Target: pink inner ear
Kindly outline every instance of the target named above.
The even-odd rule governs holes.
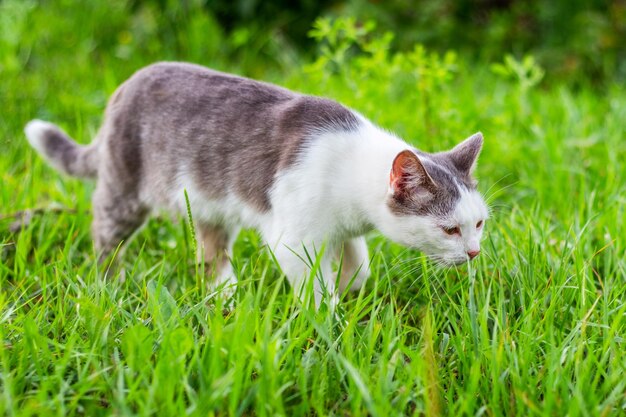
[[[395,193],[398,189],[398,187],[399,177],[395,175],[393,169],[390,173],[390,186]]]
[[[411,151],[405,150],[396,156],[393,162],[390,174],[390,185],[394,192],[401,191],[406,184],[408,178],[416,174],[418,163],[417,158]]]
[[[404,150],[397,155],[393,162],[390,177],[390,185],[394,193],[404,193],[411,189],[415,189],[419,187],[431,192],[436,188],[436,185],[424,167],[416,154],[409,150]]]

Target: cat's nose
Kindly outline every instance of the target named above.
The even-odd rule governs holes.
[[[468,257],[469,255],[470,260],[475,258],[475,257],[479,255],[480,251],[481,250],[471,250],[467,252]]]

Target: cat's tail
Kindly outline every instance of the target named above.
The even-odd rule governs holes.
[[[97,178],[98,155],[97,141],[89,145],[85,146],[80,145],[73,141],[65,132],[55,125],[51,123],[39,120],[32,120],[25,127],[24,131],[31,146],[52,166],[60,171],[69,175],[81,178]]]

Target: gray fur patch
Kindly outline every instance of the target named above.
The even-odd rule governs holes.
[[[444,153],[447,158],[458,171],[465,176],[470,176],[476,164],[476,162],[482,148],[483,142],[483,137],[482,133],[478,132],[471,136],[456,146],[451,150]]]
[[[423,166],[434,182],[436,187],[429,187],[429,193],[428,198],[415,199],[407,198],[398,199],[395,195],[391,197],[388,202],[391,211],[399,215],[409,215],[432,216],[444,219],[454,210],[461,196],[458,187],[463,187],[468,190],[476,190],[476,181],[468,174],[461,172],[452,160],[447,152],[431,154],[414,149],[415,153],[419,156]]]
[[[66,133],[59,128],[50,124],[48,128],[42,131],[41,145],[45,158],[52,162],[55,167],[70,175],[85,178],[95,178],[97,173],[97,150],[95,145],[90,145],[84,146],[76,144]]]
[[[140,226],[152,207],[173,207],[172,192],[191,179],[195,188],[206,198],[218,198],[230,191],[262,212],[270,209],[269,193],[278,172],[294,164],[308,144],[322,131],[349,131],[358,129],[359,121],[352,111],[333,101],[299,94],[277,86],[215,71],[197,65],[181,63],[159,63],[141,69],[119,87],[109,101],[102,126],[95,140],[88,146],[77,145],[64,132],[52,125],[44,133],[41,150],[56,167],[73,176],[99,178],[93,197],[94,218],[91,229],[102,261]]]
[[[270,206],[268,194],[277,172],[293,164],[316,130],[352,130],[358,127],[358,119],[351,111],[331,100],[301,95],[273,85],[210,70],[196,65],[177,63],[159,63],[141,70],[125,83],[111,101],[106,123],[111,126],[112,132],[104,139],[115,164],[122,164],[121,170],[127,173],[128,180],[135,181],[141,176],[143,191],[156,197],[171,190],[184,164],[188,165],[198,189],[204,191],[209,198],[222,196],[229,189],[234,190],[239,197],[262,210],[269,210]]]

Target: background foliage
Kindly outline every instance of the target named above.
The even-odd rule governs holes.
[[[348,2],[174,1],[0,0],[0,393],[0,412],[9,415],[429,415],[471,416],[550,415],[623,415],[626,409],[626,274],[624,213],[626,189],[626,92],[624,88],[624,1],[422,1]],[[156,60],[191,61],[337,99],[428,152],[445,149],[479,129],[487,139],[476,173],[493,210],[480,258],[470,266],[446,270],[436,269],[417,252],[399,247],[375,233],[369,235],[373,275],[363,293],[345,295],[337,315],[305,308],[295,300],[257,234],[246,230],[236,244],[234,265],[241,281],[235,308],[228,309],[203,284],[204,276],[193,262],[193,242],[186,219],[154,218],[129,246],[120,271],[103,271],[96,267],[89,233],[91,184],[64,178],[44,164],[27,145],[21,132],[26,121],[36,117],[57,122],[81,142],[89,142],[97,130],[108,95],[137,69]]]

